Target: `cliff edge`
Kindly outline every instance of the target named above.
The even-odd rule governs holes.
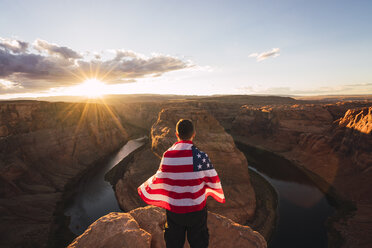
[[[95,222],[89,226],[87,230],[70,244],[68,248],[81,248],[89,247],[94,248],[102,247],[111,248],[121,247],[156,248],[165,248],[165,242],[163,236],[164,225],[166,221],[165,210],[152,206],[135,209],[127,213],[120,213],[114,212],[100,218]],[[209,247],[218,248],[234,247],[255,248],[267,248],[266,240],[257,232],[253,231],[250,227],[240,225],[223,216],[208,211],[208,227],[210,236]],[[190,247],[186,241],[185,248]]]

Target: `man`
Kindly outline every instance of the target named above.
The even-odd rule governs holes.
[[[167,221],[164,236],[167,248],[183,248],[185,241],[185,233],[187,233],[187,238],[191,248],[203,248],[208,247],[209,241],[209,235],[207,225],[207,215],[206,200],[209,195],[219,202],[224,203],[225,199],[219,178],[207,154],[199,150],[194,146],[192,141],[196,135],[192,121],[185,119],[180,119],[176,126],[176,134],[178,141],[171,146],[163,155],[158,171],[138,188],[138,192],[141,197],[146,203],[164,208],[166,212]]]

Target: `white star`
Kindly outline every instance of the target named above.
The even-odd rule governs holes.
[[[201,158],[201,154],[199,152],[197,155],[198,158]]]
[[[209,157],[207,156],[209,155],[205,154],[206,157]]]
[[[200,163],[198,166],[198,169],[201,169],[202,167],[202,165]]]
[[[208,162],[207,165],[208,169],[210,166],[210,164]]]
[[[202,159],[203,163],[206,163],[206,158],[204,158]]]

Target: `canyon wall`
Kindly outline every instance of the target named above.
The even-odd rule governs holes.
[[[53,238],[56,207],[60,207],[63,193],[69,183],[90,168],[97,162],[115,151],[127,141],[129,135],[115,112],[107,106],[97,104],[69,103],[54,103],[31,101],[18,101],[14,102],[0,102],[0,241],[0,246],[11,247],[41,247],[52,246],[48,242],[49,237]]]
[[[283,156],[319,176],[335,189],[342,198],[350,200],[355,204],[357,209],[354,216],[347,219],[340,220],[333,225],[342,235],[345,240],[344,247],[366,247],[372,244],[372,234],[371,209],[372,205],[370,181],[372,174],[372,139],[371,128],[372,122],[371,103],[364,103],[304,104],[273,106],[262,106],[258,107],[246,105],[242,106],[232,125],[232,135],[236,141],[268,150]]]
[[[208,200],[209,209],[240,223],[252,218],[256,208],[255,193],[251,185],[245,157],[235,146],[234,141],[262,148],[283,156],[322,178],[344,198],[352,201],[357,209],[352,216],[338,220],[332,225],[345,239],[344,247],[369,247],[372,243],[372,206],[370,180],[372,172],[371,102],[350,102],[326,104],[301,102],[290,98],[240,96],[236,97],[215,97],[180,101],[176,100],[153,102],[116,104],[114,108],[99,104],[67,103],[54,103],[30,101],[0,102],[0,247],[40,247],[53,246],[49,241],[55,237],[55,210],[61,207],[63,193],[73,181],[126,142],[136,126],[150,134],[152,142],[136,153],[128,164],[122,178],[115,184],[115,193],[121,208],[127,212],[145,205],[137,193],[137,187],[156,172],[163,152],[176,141],[174,127],[179,118],[190,118],[195,122],[197,134],[194,144],[209,155],[221,179],[226,198],[226,204],[217,203],[212,199]],[[143,228],[139,220],[134,217],[143,231],[141,235],[151,241],[152,233]],[[226,230],[221,228],[215,236],[223,234]],[[132,223],[132,217],[127,216],[127,224]],[[222,218],[212,214],[218,221]]]
[[[255,193],[251,184],[248,172],[248,165],[245,157],[235,146],[234,142],[231,136],[225,132],[223,128],[214,117],[205,110],[188,106],[181,105],[181,106],[165,108],[160,112],[157,121],[153,125],[151,129],[151,138],[152,142],[151,151],[149,147],[136,155],[134,160],[128,165],[127,170],[116,185],[116,194],[119,203],[122,209],[128,211],[139,206],[144,206],[143,201],[139,198],[136,188],[156,172],[159,166],[160,159],[164,151],[170,147],[176,141],[175,128],[177,121],[181,118],[188,118],[192,120],[196,129],[196,137],[194,142],[197,147],[208,154],[216,170],[219,175],[226,199],[226,204],[221,204],[209,198],[207,202],[209,210],[225,216],[239,223],[244,223],[248,220],[252,219],[255,213],[256,203]]]

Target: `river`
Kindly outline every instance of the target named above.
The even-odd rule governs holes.
[[[238,148],[245,154],[249,163],[249,167],[265,178],[274,188],[278,195],[278,221],[269,243],[269,248],[291,247],[312,248],[317,248],[328,247],[327,229],[325,224],[327,219],[336,211],[328,201],[326,196],[306,174],[288,160],[269,152],[263,151],[259,149],[241,144],[237,144]]]
[[[70,221],[69,228],[74,234],[79,235],[83,233],[87,228],[91,224],[99,218],[111,212],[122,212],[118,205],[112,185],[108,182],[104,180],[104,177],[107,172],[132,152],[144,144],[147,137],[143,137],[138,139],[128,141],[125,145],[104,164],[99,169],[90,171],[81,180],[71,203],[66,209],[64,213],[65,215],[70,217]]]
[[[274,188],[278,195],[278,221],[269,243],[270,248],[288,247],[319,248],[328,246],[327,231],[325,224],[327,218],[333,214],[335,210],[327,200],[326,196],[306,174],[289,161],[272,153],[241,144],[237,144],[238,148],[246,155],[251,170],[255,170],[258,174],[265,178]],[[99,218],[111,212],[120,212],[120,210],[111,184],[103,179],[105,174],[127,156],[145,143],[146,137],[129,141],[113,156],[101,167],[97,170],[93,170],[86,174],[79,183],[78,188],[72,202],[65,210],[65,215],[70,217],[70,221],[69,228],[74,234],[79,235],[85,231],[87,227]]]

